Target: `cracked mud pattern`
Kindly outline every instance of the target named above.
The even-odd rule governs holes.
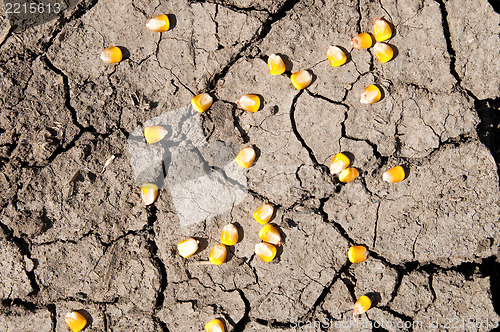
[[[105,1],[85,0],[57,19],[16,34],[5,16],[0,16],[0,298],[0,331],[68,331],[63,318],[68,311],[83,309],[93,317],[85,331],[200,331],[211,318],[220,317],[229,331],[292,331],[297,322],[329,321],[332,326],[305,325],[315,331],[442,331],[447,330],[490,331],[500,319],[499,202],[500,114],[499,15],[486,0],[315,1],[281,0],[148,1],[144,0]],[[247,172],[249,193],[244,200],[216,218],[181,228],[167,190],[163,189],[153,207],[142,206],[130,164],[126,138],[138,126],[156,116],[187,105],[194,94],[209,91],[217,98],[209,111],[200,115],[210,140],[257,146],[261,156]],[[333,69],[326,59],[326,48],[333,43],[347,47],[352,36],[371,29],[372,19],[383,16],[394,24],[396,33],[389,43],[397,49],[397,57],[384,65],[375,60],[370,50],[354,50],[345,66]],[[252,252],[260,226],[250,216],[265,201],[278,207],[274,222],[286,238],[281,252],[273,263],[262,263]],[[286,76],[269,76],[265,60],[271,52],[288,56],[294,70],[310,69],[316,78],[307,90],[295,91]],[[227,262],[220,266],[197,264],[217,242],[222,226],[234,221],[244,230],[243,240],[232,248]],[[326,169],[335,152],[352,152],[361,175],[355,182],[340,186]],[[372,324],[352,328],[332,325],[350,320],[354,300],[367,292],[375,294],[379,301],[361,318]],[[162,35],[145,29],[145,19],[160,13],[175,14],[175,27]],[[100,62],[100,48],[111,45],[124,46],[131,55],[117,66]],[[244,93],[261,94],[265,106],[254,114],[235,109],[235,101]],[[201,251],[189,259],[182,259],[175,250],[178,241],[193,236],[203,239]],[[358,102],[361,89],[374,82],[384,89],[385,98],[372,106]],[[381,181],[382,172],[401,163],[411,170],[406,180],[393,186]],[[351,244],[366,244],[371,254],[365,262],[351,266],[345,253]],[[106,161],[112,154],[117,158],[101,172]]]

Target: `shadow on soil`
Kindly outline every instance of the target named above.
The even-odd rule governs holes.
[[[490,290],[492,299],[492,303],[495,311],[500,316],[500,283],[497,281],[500,280],[500,263],[496,261],[495,257],[488,257],[490,258],[483,259],[482,263],[480,267],[480,271],[483,276],[489,276],[490,280]],[[494,330],[500,330],[499,328]]]
[[[500,97],[495,99],[475,100],[474,105],[481,122],[479,124],[476,129],[480,140],[490,151],[497,165],[497,173],[500,179],[500,170],[498,166],[500,162],[500,110],[499,112],[500,104]]]

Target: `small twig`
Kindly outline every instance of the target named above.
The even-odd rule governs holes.
[[[74,182],[80,173],[80,170],[76,170],[75,172],[67,183],[68,184],[70,184]]]
[[[68,197],[71,197],[73,195],[74,189],[74,183],[78,176],[79,176],[80,172],[80,170],[76,170],[75,172],[67,183],[68,187],[69,185],[69,190]]]
[[[107,159],[100,173],[104,173],[106,167],[110,165],[115,158],[117,156],[113,155]]]

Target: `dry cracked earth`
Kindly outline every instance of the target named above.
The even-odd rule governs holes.
[[[292,331],[301,323],[307,331],[487,331],[495,329],[500,318],[499,203],[500,114],[499,13],[487,0],[437,0],[323,1],[315,0],[113,1],[82,0],[54,20],[17,32],[5,15],[0,17],[0,292],[0,331],[68,331],[63,317],[71,310],[85,310],[90,322],[84,331],[200,331],[211,318],[220,317],[229,331]],[[216,100],[209,111],[200,115],[208,140],[257,146],[261,156],[247,172],[249,194],[231,210],[197,224],[181,228],[167,189],[162,189],[154,206],[143,207],[130,165],[127,138],[134,129],[153,117],[187,105],[194,94],[210,91]],[[370,30],[374,18],[383,16],[394,24],[395,34],[389,43],[398,51],[394,60],[381,65],[368,50],[354,50],[345,66],[333,69],[326,59],[326,48],[334,43],[346,47],[356,33]],[[277,259],[271,263],[262,262],[252,254],[259,226],[250,215],[265,201],[278,207],[274,221],[286,239]],[[293,70],[308,69],[316,76],[309,89],[295,91],[287,76],[270,77],[265,61],[271,52],[286,55]],[[200,264],[217,241],[223,225],[237,222],[244,231],[243,239],[231,249],[229,260],[221,266]],[[351,152],[361,175],[355,182],[341,186],[326,169],[333,155],[340,151]],[[378,300],[355,327],[336,323],[349,322],[355,298],[368,293]],[[162,13],[170,13],[175,27],[160,35],[145,29],[146,18]],[[244,93],[261,94],[265,104],[256,114],[237,110],[234,102]],[[116,65],[104,64],[99,58],[101,48],[112,44],[127,48],[127,59]],[[176,242],[195,235],[203,244],[197,254],[185,260],[176,253]],[[359,104],[360,90],[375,82],[384,90],[384,99],[373,105]],[[382,172],[401,163],[411,171],[403,182],[391,185],[381,181]],[[351,265],[345,254],[352,243],[367,245],[371,256],[363,263]],[[106,160],[113,155],[117,158],[103,169]]]

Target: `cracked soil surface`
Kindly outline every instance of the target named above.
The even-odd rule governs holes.
[[[5,15],[0,16],[0,172],[0,331],[68,331],[63,317],[71,310],[85,310],[91,318],[85,331],[201,331],[205,323],[219,316],[229,331],[294,331],[300,322],[311,331],[489,331],[498,326],[500,315],[499,204],[500,116],[499,15],[487,0],[353,0],[215,0],[211,1],[83,0],[56,19],[16,33]],[[208,90],[216,99],[211,108],[200,116],[209,140],[256,146],[261,156],[247,172],[248,195],[228,212],[188,227],[181,227],[167,189],[162,189],[154,205],[144,208],[132,172],[126,139],[135,128],[161,114],[188,105],[194,95]],[[353,50],[346,65],[332,69],[326,58],[326,49],[334,43],[348,48],[350,38],[361,32],[370,32],[374,18],[383,17],[394,24],[395,35],[389,42],[397,51],[394,60],[381,65],[368,50]],[[278,208],[273,222],[286,238],[276,261],[262,263],[252,252],[260,228],[251,215],[265,201]],[[286,55],[293,70],[308,69],[314,74],[314,81],[306,90],[295,91],[286,75],[274,77],[268,74],[266,60],[271,52]],[[245,231],[222,266],[198,264],[218,241],[221,227],[234,221]],[[327,172],[330,159],[339,151],[351,152],[361,177],[343,186]],[[355,298],[370,293],[378,300],[361,319],[365,326],[335,326],[334,322],[350,322]],[[145,29],[146,19],[161,13],[171,14],[176,23],[170,31],[160,34]],[[234,101],[247,92],[262,95],[265,104],[257,114],[236,109]],[[99,58],[101,48],[114,45],[126,48],[130,56],[117,65],[104,64]],[[177,242],[193,235],[204,243],[195,256],[183,260],[176,251]],[[385,97],[373,106],[358,103],[361,90],[373,82],[383,89]],[[390,184],[381,181],[382,172],[401,163],[411,171],[402,183]],[[364,263],[350,264],[345,253],[353,243],[368,246],[371,255]],[[117,157],[103,169],[106,160],[113,155]]]

